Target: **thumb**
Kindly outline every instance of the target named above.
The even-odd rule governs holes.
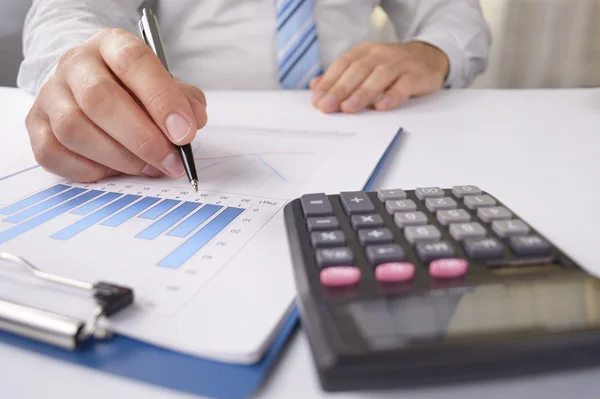
[[[196,120],[197,128],[199,129],[203,128],[206,124],[208,118],[206,109],[207,103],[206,98],[204,94],[201,90],[194,86],[182,82],[178,82],[179,85],[182,91],[187,98],[191,106],[195,116]]]

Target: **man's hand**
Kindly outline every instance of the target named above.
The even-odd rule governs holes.
[[[118,29],[108,29],[100,32],[82,45],[68,51],[62,56],[54,74],[41,89],[26,119],[26,125],[36,160],[46,170],[76,181],[89,182],[120,173],[156,177],[162,175],[181,177],[186,173],[173,144],[182,145],[191,142],[197,130],[205,125],[207,120],[205,96],[199,89],[173,79],[149,47],[129,32]]]
[[[449,61],[445,54],[437,48],[422,42],[410,42],[402,44],[374,43],[363,43],[353,48],[338,58],[327,70],[324,75],[317,77],[311,81],[312,99],[313,106],[327,113],[340,111],[350,113],[356,112],[371,106],[378,110],[388,110],[394,108],[412,96],[419,96],[429,94],[441,88],[449,70]]]

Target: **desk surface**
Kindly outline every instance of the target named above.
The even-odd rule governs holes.
[[[600,275],[600,253],[595,250],[600,229],[600,208],[597,204],[600,190],[600,89],[582,90],[532,91],[451,91],[412,101],[404,107],[388,114],[407,130],[378,181],[377,188],[413,188],[417,186],[450,186],[458,184],[475,184],[497,196],[593,273]],[[539,394],[545,398],[574,397],[580,399],[597,399],[600,369],[498,382],[408,391],[352,393],[328,395],[320,390],[305,335],[301,331],[294,336],[273,373],[260,394],[260,398],[428,398],[484,398],[488,399],[527,398]],[[0,344],[0,380],[4,397],[32,398],[58,395],[62,398],[143,397],[150,399],[182,399],[190,396],[95,372]],[[3,125],[0,134],[22,134],[23,138],[18,145],[28,145],[23,119],[32,100],[15,90],[0,89],[0,115]],[[12,159],[6,148],[0,147],[0,169],[30,166],[34,159]]]

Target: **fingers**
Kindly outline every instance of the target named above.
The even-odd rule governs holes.
[[[374,68],[372,72],[363,82],[346,100],[341,103],[340,107],[342,112],[350,113],[357,112],[374,103],[399,77],[401,69],[393,64],[380,64]]]
[[[206,108],[207,104],[205,95],[201,90],[194,86],[179,82],[179,85],[183,93],[187,98],[196,118],[196,124],[198,129],[202,128],[206,125],[207,121],[207,115]]]
[[[400,76],[400,77],[384,94],[374,105],[374,109],[382,111],[393,109],[410,98],[411,96],[419,94],[420,80],[418,75],[410,73],[407,73]]]
[[[48,118],[38,105],[34,105],[30,111],[26,119],[26,124],[29,135],[32,148],[36,161],[42,168],[51,173],[62,176],[75,181],[84,182],[90,182],[100,180],[115,173],[108,168],[71,151],[70,151],[59,142],[54,135]]]
[[[182,177],[185,173],[182,164],[172,144],[145,111],[117,82],[102,60],[97,52],[84,52],[67,58],[58,73],[58,79],[66,82],[81,110],[97,127],[110,136],[141,160],[168,175],[175,177]],[[192,113],[187,97],[181,94],[186,105]]]
[[[155,123],[172,142],[178,145],[182,145],[191,142],[197,131],[196,115],[186,96],[150,48],[135,36],[128,32],[118,29],[109,30],[99,39],[98,48],[103,59],[111,70],[142,103]]]
[[[317,103],[317,107],[322,111],[327,113],[339,111],[341,103],[347,99],[362,83],[372,72],[375,65],[367,59],[362,59],[358,61],[351,63],[348,68],[344,71],[336,82],[328,90],[325,96]]]
[[[111,137],[98,128],[80,109],[71,92],[67,87],[55,82],[51,82],[48,86],[44,87],[44,90],[53,92],[52,96],[40,95],[40,107],[48,117],[53,134],[59,143],[70,151],[116,171],[132,175],[143,174],[152,177],[157,177],[163,175],[160,171],[144,162]]]

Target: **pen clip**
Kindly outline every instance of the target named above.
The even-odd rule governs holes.
[[[164,51],[162,39],[159,30],[158,22],[156,17],[152,12],[150,8],[144,8],[142,12],[142,17],[138,23],[138,27],[142,38],[146,44],[150,47],[160,60],[166,70],[169,71],[168,65]]]

